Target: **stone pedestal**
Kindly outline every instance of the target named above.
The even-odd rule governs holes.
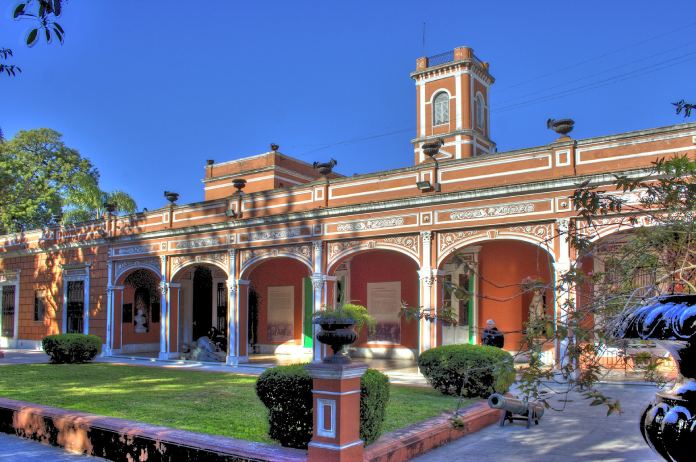
[[[367,369],[367,365],[362,363],[336,364],[322,362],[309,364],[307,369],[313,379],[313,435],[308,447],[308,462],[354,462],[363,460],[364,450],[363,442],[360,438],[360,379]]]

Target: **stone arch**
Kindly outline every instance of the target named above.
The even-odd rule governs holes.
[[[162,277],[161,272],[160,259],[156,257],[151,258],[147,258],[132,260],[119,260],[115,262],[114,275],[113,281],[116,281],[116,285],[121,285],[127,276],[134,271],[140,269],[148,270],[154,273],[158,278]]]
[[[436,264],[438,268],[452,255],[464,248],[472,245],[499,240],[510,240],[519,241],[531,244],[546,252],[550,257],[552,262],[555,263],[557,258],[552,246],[552,239],[543,239],[541,234],[518,233],[513,230],[507,230],[502,234],[495,230],[495,236],[491,236],[491,232],[475,232],[477,231],[469,232],[465,231],[460,233],[459,239],[452,242],[441,247],[440,242],[442,235],[438,235],[438,255]]]
[[[278,250],[279,251],[266,253],[259,255],[255,255],[243,261],[240,268],[240,279],[246,279],[253,270],[255,268],[265,261],[276,258],[288,258],[296,260],[304,264],[312,274],[313,268],[311,259],[300,254],[286,251]]]
[[[327,274],[332,274],[341,262],[352,255],[369,250],[387,250],[396,252],[405,255],[414,260],[420,270],[421,264],[419,249],[420,236],[416,235],[408,235],[389,238],[377,239],[371,239],[356,241],[345,241],[329,243],[327,267]]]
[[[192,266],[201,265],[211,265],[224,272],[227,277],[229,277],[229,257],[227,253],[216,253],[214,254],[175,256],[171,257],[172,261],[172,272],[170,276],[170,280],[174,280],[175,276],[183,270],[191,269]]]

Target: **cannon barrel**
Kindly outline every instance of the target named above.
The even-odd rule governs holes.
[[[491,408],[504,410],[514,414],[523,415],[527,415],[529,409],[533,412],[533,417],[538,419],[542,417],[544,413],[544,407],[539,403],[526,403],[522,400],[506,397],[498,393],[494,393],[488,397],[488,403]]]

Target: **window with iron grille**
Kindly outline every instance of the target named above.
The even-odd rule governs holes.
[[[84,281],[69,281],[67,289],[67,311],[66,315],[67,321],[67,333],[83,333],[84,301]]]
[[[2,287],[2,336],[7,337],[14,337],[14,327],[15,305],[15,285],[7,285]]]
[[[439,92],[433,100],[433,125],[437,125],[449,123],[449,95],[445,92]]]
[[[36,321],[43,321],[45,316],[45,295],[43,290],[36,290],[35,293],[34,309],[33,320]]]
[[[220,333],[226,336],[227,326],[227,292],[225,283],[217,283],[217,328]]]

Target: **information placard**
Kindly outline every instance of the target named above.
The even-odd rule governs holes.
[[[368,335],[368,341],[373,342],[382,342],[392,344],[401,344],[401,339],[400,335],[401,321],[400,313],[401,309],[401,281],[396,281],[392,282],[367,283],[367,302],[368,312],[372,315],[376,322],[376,328],[374,333]]]
[[[294,339],[294,286],[275,286],[273,287],[268,287],[267,308],[267,337],[269,342],[274,343],[281,343]]]

